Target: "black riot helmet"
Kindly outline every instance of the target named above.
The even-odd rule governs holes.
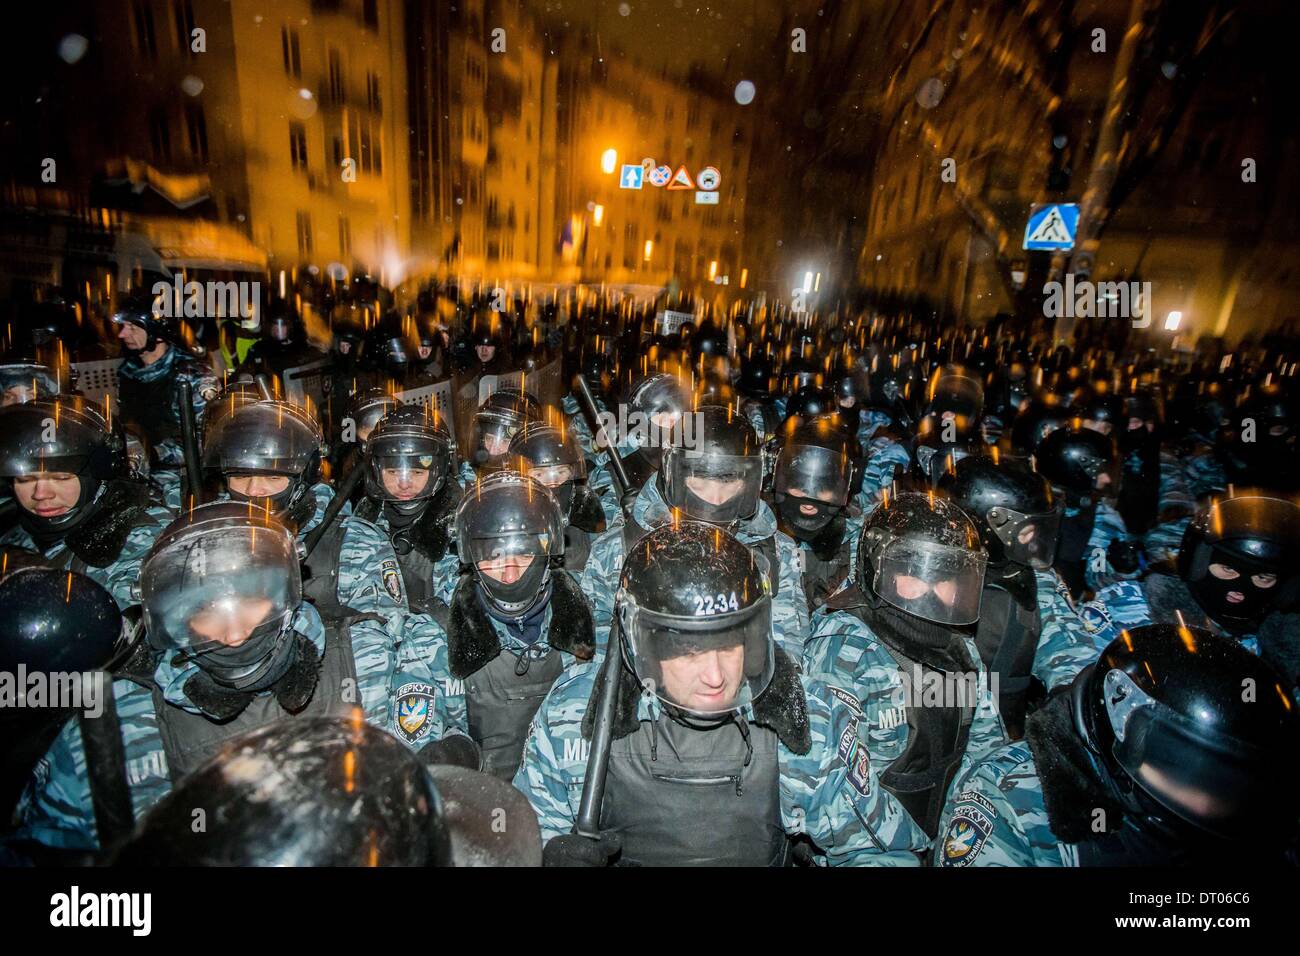
[[[886,497],[880,506],[864,521],[858,559],[858,585],[865,591],[908,614],[940,624],[954,626],[971,624],[978,621],[987,557],[974,524],[958,506],[933,494],[907,493]]]
[[[880,359],[871,377],[872,402],[874,406],[888,412],[903,428],[911,429],[921,416],[926,390],[924,379],[917,365],[905,356],[898,355]]]
[[[571,429],[562,420],[559,426],[539,421],[526,422],[511,441],[506,461],[510,469],[518,471],[540,482],[549,489],[556,498],[566,522],[570,515],[578,483],[584,482],[587,474],[586,461]]]
[[[1300,507],[1293,501],[1264,494],[1245,493],[1204,507],[1186,527],[1178,556],[1178,572],[1199,604],[1209,617],[1229,631],[1240,634],[1254,632],[1271,611],[1292,608],[1300,597]]]
[[[705,356],[711,359],[726,358],[729,353],[729,338],[726,330],[717,326],[712,320],[706,320],[695,329],[691,339],[691,348],[693,360],[698,360],[700,356]]]
[[[366,493],[372,500],[391,503],[400,508],[405,504],[417,508],[441,490],[451,470],[451,438],[445,423],[435,410],[418,404],[398,407],[381,419],[371,433],[365,447],[366,463]]]
[[[1076,424],[1055,429],[1040,442],[1033,455],[1034,468],[1054,486],[1073,500],[1089,499],[1095,500],[1102,495],[1117,493],[1118,456],[1115,439]]]
[[[1050,433],[1066,424],[1070,415],[1063,402],[1052,393],[1044,393],[1025,402],[1015,416],[1011,428],[1011,448],[1015,455],[1027,458],[1034,453],[1041,441]]]
[[[105,483],[127,475],[126,442],[120,425],[106,417],[100,407],[78,396],[64,396],[52,400],[46,399],[0,408],[0,477],[7,484],[20,480],[38,480],[41,475],[76,475],[80,485],[77,503],[62,514],[46,517],[19,507],[19,521],[39,540],[58,540],[82,523],[92,511]]]
[[[480,474],[502,464],[507,454],[511,440],[527,421],[542,421],[543,413],[541,404],[530,392],[508,387],[499,389],[488,396],[475,413],[473,425],[473,465]]]
[[[227,481],[231,476],[286,476],[290,481],[284,490],[258,502],[293,523],[300,526],[312,513],[306,509],[314,508],[310,490],[319,477],[324,441],[320,426],[307,410],[287,402],[262,400],[243,404],[210,425],[204,440],[203,466]],[[231,490],[231,498],[241,501],[252,500]]]
[[[1016,459],[1000,461],[986,457],[970,457],[956,463],[951,473],[944,473],[937,488],[952,499],[975,523],[991,563],[997,565],[1008,562],[1043,570],[1052,564],[1063,509],[1046,479],[1037,474],[1024,462]]]
[[[950,416],[977,422],[983,413],[984,393],[978,374],[956,366],[947,366],[934,374],[927,391],[928,403],[925,414],[941,419]]]
[[[819,416],[838,413],[839,406],[835,395],[830,389],[809,386],[799,390],[788,398],[785,409],[787,423],[792,419],[808,420]]]
[[[355,441],[363,446],[380,420],[392,412],[402,407],[402,403],[397,398],[381,389],[371,388],[358,393],[353,398],[349,406],[347,417],[352,423]]]
[[[166,796],[146,815],[132,840],[118,852],[116,863],[127,866],[452,866],[451,845],[443,799],[422,761],[394,737],[369,725],[359,716],[355,719],[316,717],[274,723],[233,739]],[[193,826],[193,807],[206,809],[206,826],[196,833]]]
[[[704,406],[685,417],[680,442],[666,449],[661,476],[663,496],[667,504],[692,519],[725,525],[750,518],[758,508],[763,475],[762,447],[751,423],[732,407]]]
[[[292,531],[280,519],[249,502],[215,501],[188,510],[164,529],[141,565],[139,588],[148,640],[157,649],[194,661],[216,684],[245,692],[269,689],[292,664],[293,618],[302,600],[299,554]]]
[[[772,571],[763,556],[714,525],[690,521],[674,521],[648,532],[632,546],[625,557],[614,609],[625,659],[642,686],[675,710],[700,719],[725,716],[756,700],[770,684],[775,664],[771,611]],[[711,654],[719,655],[707,680],[695,681],[682,668],[692,656],[707,666]],[[726,662],[741,654],[740,672],[732,674]]]
[[[830,418],[819,418],[804,423],[784,434],[774,467],[773,499],[783,530],[800,540],[812,540],[848,505],[857,451],[854,439]]]
[[[1300,716],[1282,679],[1261,659],[1230,638],[1169,622],[1127,630],[1107,646],[1096,663],[1079,674],[1072,688],[1076,726],[1086,743],[1103,761],[1116,793],[1138,822],[1186,835],[1188,827],[1228,840],[1266,840],[1271,845],[1286,844],[1295,829],[1297,780],[1295,755],[1300,747]]]
[[[6,624],[0,631],[0,673],[15,674],[20,664],[30,672],[55,673],[81,673],[107,668],[119,657],[125,648],[122,616],[113,597],[97,582],[77,572],[40,567],[25,567],[0,578],[0,617]]]
[[[32,362],[0,362],[0,408],[13,404],[21,404],[42,398],[55,398],[62,390],[58,376],[55,371],[44,365]]]
[[[627,437],[635,447],[635,453],[643,457],[655,468],[659,467],[664,449],[671,443],[671,434],[682,427],[682,417],[692,408],[688,391],[676,376],[666,373],[657,373],[633,382],[626,397],[630,433]]]
[[[556,499],[542,483],[516,472],[502,471],[480,480],[467,489],[455,513],[454,532],[460,561],[473,569],[481,594],[492,608],[504,616],[521,619],[549,597],[551,558],[563,555],[565,518]],[[494,562],[495,568],[483,568],[485,562]]]
[[[1071,416],[1081,420],[1085,427],[1091,428],[1107,435],[1114,435],[1127,429],[1127,422],[1124,418],[1124,405],[1119,396],[1104,388],[1094,386],[1077,390],[1070,402]]]
[[[1295,400],[1279,385],[1274,383],[1254,388],[1242,399],[1232,417],[1232,433],[1231,454],[1245,465],[1245,469],[1235,469],[1243,478],[1259,481],[1268,480],[1270,468],[1294,468],[1292,460],[1297,453],[1296,434],[1300,411]]]
[[[146,331],[147,338],[144,348],[140,350],[123,350],[129,355],[151,351],[161,342],[174,346],[184,346],[182,328],[179,319],[163,314],[162,303],[144,295],[131,295],[110,317],[114,325],[133,324]],[[162,295],[171,297],[170,290]]]
[[[805,389],[818,387],[822,379],[821,371],[818,365],[802,355],[798,355],[789,362],[784,371],[785,391],[792,396]]]
[[[770,396],[775,386],[775,372],[771,357],[765,352],[759,352],[745,357],[742,361],[737,387],[741,394],[753,399],[764,399]]]

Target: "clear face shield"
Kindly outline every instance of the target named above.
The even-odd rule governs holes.
[[[967,625],[978,621],[987,556],[983,551],[973,551],[912,539],[896,538],[888,543],[874,561],[875,570],[872,588],[886,602],[911,615],[943,625]]]
[[[499,463],[507,453],[512,439],[522,426],[523,422],[520,418],[488,410],[480,410],[474,416],[474,445],[476,462],[485,463]]]
[[[523,615],[532,607],[545,585],[551,557],[563,553],[563,532],[557,528],[542,532],[516,532],[487,537],[477,537],[458,543],[462,560],[472,565],[481,587],[495,608],[507,616]]]
[[[434,497],[441,488],[450,467],[449,451],[446,445],[434,440],[405,438],[398,440],[380,439],[370,443],[368,450],[367,495],[378,501],[407,502]]]
[[[1105,675],[1103,685],[1107,715],[1115,735],[1111,755],[1139,787],[1182,820],[1227,839],[1243,839],[1277,825],[1294,825],[1292,790],[1277,786],[1277,776],[1265,769],[1277,763],[1278,755],[1268,755],[1238,740],[1217,736],[1203,725],[1194,726],[1191,721],[1150,697],[1123,671],[1115,668]]]
[[[822,446],[789,444],[780,451],[776,464],[773,482],[774,500],[781,515],[789,527],[805,533],[814,533],[829,523],[848,503],[852,463],[847,455]]]
[[[1026,514],[1003,507],[990,508],[985,520],[1002,545],[1009,560],[1039,570],[1050,567],[1054,558],[1062,514],[1062,507],[1058,505],[1050,511],[1038,514]]]
[[[937,416],[958,415],[977,419],[982,413],[984,399],[983,385],[977,380],[964,375],[947,374],[941,376],[934,384],[931,389],[930,411]]]
[[[770,596],[764,595],[753,605],[741,610],[737,594],[708,595],[696,617],[666,615],[639,608],[625,591],[619,591],[617,613],[631,665],[641,685],[665,703],[692,716],[714,719],[752,703],[769,686],[774,668]]]
[[[688,517],[714,524],[725,524],[750,518],[757,511],[762,481],[762,459],[760,455],[744,456],[705,454],[694,457],[688,449],[674,447],[666,454],[663,469],[665,496],[671,506],[679,508]]]
[[[176,652],[196,663],[220,682],[234,687],[250,687],[269,676],[281,660],[290,635],[288,625],[302,600],[301,579],[295,543],[287,530],[278,524],[212,529],[196,525],[147,558],[141,570],[140,588],[146,631],[151,644],[169,654]]]

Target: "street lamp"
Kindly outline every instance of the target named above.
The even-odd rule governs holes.
[[[593,206],[593,224],[598,227],[602,225],[604,212],[604,207],[600,203]]]
[[[653,248],[653,240],[648,239],[645,241],[643,258],[647,262],[651,261]]]
[[[617,163],[617,151],[613,148],[609,148],[602,153],[601,164],[602,171],[607,174],[614,173]]]

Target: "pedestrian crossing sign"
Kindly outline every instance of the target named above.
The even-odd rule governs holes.
[[[1033,251],[1055,251],[1070,250],[1074,246],[1079,214],[1078,205],[1073,203],[1036,205],[1032,210],[1026,226],[1023,249]]]

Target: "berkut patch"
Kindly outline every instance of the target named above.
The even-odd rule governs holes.
[[[850,785],[864,797],[870,793],[869,770],[869,757],[867,749],[858,736],[859,721],[853,717],[840,736],[837,749],[837,754],[847,768],[846,777]]]
[[[966,791],[959,796],[957,809],[944,838],[942,867],[966,867],[978,856],[993,829],[992,819],[984,810],[990,807],[988,801],[972,791]]]
[[[433,686],[423,683],[408,683],[399,688],[396,695],[396,724],[399,732],[406,741],[413,744],[428,735],[433,725],[431,720],[435,691]]]
[[[1113,619],[1105,605],[1097,601],[1081,604],[1078,609],[1078,615],[1082,622],[1084,629],[1091,634],[1113,626]]]
[[[833,696],[847,705],[855,718],[861,718],[863,715],[859,700],[853,695],[837,687],[827,684],[827,688]]]
[[[386,589],[395,602],[402,603],[404,598],[401,573],[396,561],[388,559],[382,562],[380,567],[382,579]]]

